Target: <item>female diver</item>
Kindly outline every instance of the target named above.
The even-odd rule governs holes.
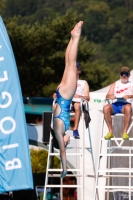
[[[53,114],[53,130],[51,130],[52,136],[53,134],[58,142],[58,143],[60,151],[60,154],[62,165],[63,170],[61,174],[61,178],[65,177],[67,173],[66,155],[65,146],[68,141],[69,143],[70,137],[67,135],[65,135],[65,130],[66,132],[69,128],[70,124],[70,104],[75,93],[77,86],[77,71],[76,64],[78,48],[79,41],[81,33],[81,29],[83,24],[83,21],[79,21],[71,32],[71,38],[68,44],[65,55],[65,68],[63,76],[61,82],[57,88],[56,93],[56,98],[57,98],[54,111]]]

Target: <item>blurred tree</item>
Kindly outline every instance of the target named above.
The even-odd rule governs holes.
[[[59,16],[50,23],[49,22],[42,25],[36,22],[34,25],[25,25],[27,24],[20,25],[19,22],[20,17],[15,17],[11,19],[5,20],[6,26],[10,37],[18,67],[20,80],[23,94],[23,96],[45,96],[49,95],[43,89],[44,86],[51,84],[51,82],[59,83],[62,77],[64,69],[64,55],[68,42],[70,38],[70,32],[72,28],[77,21],[77,13],[70,11],[67,14],[61,17]],[[79,50],[78,59],[86,61],[92,56],[94,52],[89,46],[89,44],[86,38],[81,38]]]
[[[0,0],[0,15],[2,16],[6,10],[6,4],[7,0]]]
[[[88,5],[85,9],[85,16],[84,20],[86,25],[86,28],[84,34],[87,35],[87,38],[92,41],[98,43],[102,43],[107,41],[108,37],[107,27],[106,25],[108,20],[108,16],[110,12],[110,8],[109,7],[106,3],[102,1],[98,3],[96,2],[98,1],[89,1]]]
[[[107,2],[111,9],[115,9],[117,7],[125,7],[126,8],[127,1],[131,1],[129,0],[112,0],[114,1],[107,0],[103,0]]]
[[[18,0],[20,1],[16,0],[7,0],[6,7],[7,7],[6,9],[5,16],[8,17],[14,17],[15,15],[19,15],[23,16],[27,15],[28,16],[35,12],[37,7],[37,1],[29,0]]]
[[[133,41],[133,39],[131,35],[133,34],[133,13],[128,13],[128,11],[124,8],[118,8],[114,10],[113,11],[110,16],[108,22],[108,30],[112,33],[112,37],[111,35],[109,43],[104,46],[106,53],[107,51],[106,56],[109,62],[114,62],[112,63],[118,62],[125,63],[127,66],[128,61],[131,60],[132,50],[131,41]]]
[[[90,90],[91,91],[100,89],[108,85],[118,79],[117,78],[118,77],[119,78],[118,74],[116,78],[116,75],[115,77],[114,75],[107,66],[107,62],[106,64],[101,64],[95,61],[96,62],[89,63],[85,63],[83,69],[83,71],[84,77],[89,84]],[[82,79],[82,76],[81,77]]]
[[[47,162],[47,157],[48,155],[47,151],[46,151],[42,149],[37,150],[33,149],[31,149],[30,152],[31,162],[32,168],[32,172],[35,173],[39,173],[46,172]],[[54,155],[54,168],[60,168],[60,160],[56,157]]]
[[[67,0],[69,1],[63,0],[60,1],[56,0],[51,0],[53,1],[45,0],[37,0],[39,1],[30,0],[24,1],[26,0],[8,0],[6,5],[7,9],[6,10],[5,17],[14,17],[16,14],[17,16],[19,15],[23,17],[23,22],[27,22],[27,23],[31,22],[32,23],[38,20],[38,21],[42,23],[44,19],[49,19],[47,18],[53,19],[56,15],[57,13],[64,14],[65,14],[67,10],[71,8],[72,4],[73,1]]]
[[[6,24],[11,41],[16,59],[18,67],[20,79],[22,90],[24,96],[34,96],[44,85],[45,84],[50,82],[48,75],[52,75],[54,72],[47,63],[47,57],[49,54],[50,48],[51,50],[50,42],[53,38],[52,33],[50,34],[47,33],[48,29],[44,27],[46,26],[41,27],[38,23],[36,23],[32,26],[24,24],[24,25],[19,26],[19,22],[17,17],[12,20],[8,20]]]
[[[132,8],[133,0],[112,0],[114,1],[106,0],[69,0],[67,1],[63,0],[59,2],[56,0],[51,1],[47,0],[37,0],[39,1],[29,0],[26,1],[22,0],[8,0],[6,4],[0,4],[6,6],[5,12],[3,14],[7,28],[10,37],[18,67],[19,73],[23,94],[25,96],[51,96],[56,87],[60,81],[63,73],[64,65],[64,53],[70,37],[70,31],[71,29],[77,21],[82,19],[84,22],[81,41],[79,47],[78,60],[83,63],[83,69],[84,67],[84,62],[89,67],[85,70],[89,70],[90,64],[107,67],[107,69],[111,71],[112,79],[105,81],[101,78],[98,80],[103,82],[98,84],[99,88],[110,80],[115,79],[115,73],[119,71],[119,67],[123,65],[127,65],[132,69],[132,53],[133,49],[132,45],[133,39],[132,37],[133,33],[133,13]],[[91,83],[91,91],[96,88],[94,80],[94,84]],[[20,15],[23,17],[14,17],[14,15]],[[84,73],[81,75],[85,76],[87,74]],[[0,0],[2,3],[5,0]],[[0,10],[3,11],[2,6]],[[72,9],[68,11],[69,7]],[[94,71],[95,68],[91,70]]]

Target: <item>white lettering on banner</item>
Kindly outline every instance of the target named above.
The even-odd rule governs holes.
[[[15,169],[22,168],[22,167],[20,159],[16,158],[15,158],[11,161],[7,161],[5,164],[6,171],[7,170],[11,170]]]
[[[14,132],[16,128],[16,122],[12,117],[8,116],[1,119],[0,124],[0,131],[4,134],[10,134]],[[22,168],[21,160],[18,158],[14,158],[13,160],[9,160],[10,161],[5,162],[5,170],[12,170],[20,168]],[[2,99],[7,99],[6,103],[4,104],[0,104],[0,108],[8,108],[12,103],[12,95],[8,92],[4,91],[0,92],[2,93]],[[2,149],[5,150],[5,149],[18,148],[19,146],[18,142],[13,144],[7,144],[6,146],[6,144],[2,146]],[[8,75],[7,71],[3,71],[3,77],[0,77],[0,82],[8,81]],[[4,122],[7,122],[5,121],[10,121],[12,123],[12,127],[8,130],[5,130],[4,127]],[[0,62],[3,61],[4,61],[4,57],[2,55],[0,58]],[[2,45],[0,45],[0,50],[2,47]],[[6,159],[8,160],[8,158]]]
[[[11,97],[10,93],[6,92],[2,92],[2,98],[5,99],[6,97],[7,96],[9,100],[8,101],[5,105],[0,104],[0,108],[7,108],[9,105],[10,107],[10,105],[12,102],[12,95]]]
[[[5,134],[9,134],[13,132],[14,131],[16,127],[16,123],[14,119],[10,117],[7,117],[3,118],[0,122],[0,128],[1,132]],[[7,120],[12,122],[13,125],[11,129],[10,130],[6,130],[3,128],[3,124],[6,120],[7,122]]]
[[[14,148],[19,146],[18,143],[16,143],[14,144],[6,145],[1,148],[5,149]]]
[[[4,73],[4,77],[2,78],[0,78],[0,82],[7,81],[8,79],[7,71],[2,72]]]
[[[4,59],[4,57],[0,57],[0,61],[3,61]]]

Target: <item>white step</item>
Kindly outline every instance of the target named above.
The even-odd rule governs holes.
[[[64,170],[60,169],[48,169],[48,171],[53,171],[62,172]],[[72,171],[70,172],[75,171],[73,172],[81,171],[81,169],[67,169],[67,171]]]
[[[121,177],[119,178],[128,177],[129,179],[129,174],[127,175],[99,175],[98,178],[103,178],[106,177],[104,178],[117,177]],[[131,176],[130,174],[131,179],[133,176],[133,175]],[[118,172],[117,171],[117,173],[118,173]]]
[[[110,169],[99,169],[98,172],[115,172],[119,173],[117,172],[121,173],[122,172],[127,173],[132,172],[133,174],[133,168],[129,169],[131,168],[114,168]]]
[[[65,176],[70,177],[82,177],[82,175],[80,174],[68,174]],[[52,177],[54,178],[55,177],[60,177],[62,175],[58,174],[50,174],[47,176]],[[86,177],[90,177],[94,178],[96,176],[87,174],[83,176]],[[103,176],[102,175],[102,177],[103,177]],[[125,177],[125,176],[124,175],[124,177]]]
[[[111,140],[118,140],[126,141],[133,140],[133,138],[129,138],[129,140],[124,140],[121,138],[111,138]],[[101,140],[110,141],[110,140],[106,140],[103,138],[101,138]]]
[[[83,186],[79,185],[46,185],[45,187],[51,188],[49,187],[56,188],[81,188]]]
[[[65,176],[70,177],[82,177],[82,175],[78,174],[68,174]],[[52,177],[61,177],[61,175],[59,174],[50,174],[47,176]]]
[[[75,156],[75,155],[79,156],[80,155],[81,156],[83,154],[79,153],[67,153],[66,151],[66,155],[68,155]],[[50,153],[48,154],[53,156],[56,155],[60,155],[60,153]]]
[[[115,189],[113,188],[120,189],[132,189],[133,192],[133,186],[96,186],[96,188],[108,188],[108,189],[110,188]]]
[[[114,153],[108,153],[104,154],[100,154],[100,156],[122,156],[124,157],[127,156],[125,157],[129,156],[133,156],[133,154],[122,154],[116,153],[118,154]]]
[[[118,147],[114,146],[110,146],[112,147],[107,147],[107,149],[112,149],[125,150],[130,150],[128,149],[133,150],[133,147],[125,146],[119,146],[121,147],[117,146]]]

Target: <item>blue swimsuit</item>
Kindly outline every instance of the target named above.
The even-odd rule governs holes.
[[[70,112],[69,114],[70,110],[70,104],[72,100],[71,99],[69,100],[64,99],[61,95],[59,91],[59,87],[56,91],[56,95],[57,99],[56,101],[58,105],[59,105],[61,110],[59,115],[53,118],[58,118],[64,122],[65,130],[66,131],[69,129],[70,125]]]

